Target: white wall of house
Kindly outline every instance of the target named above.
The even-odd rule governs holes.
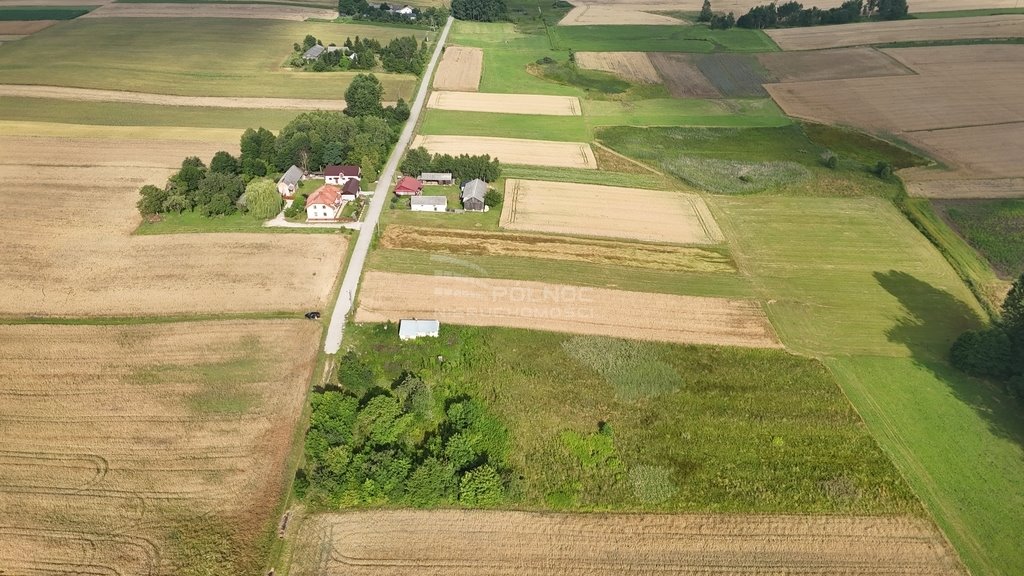
[[[343,206],[334,206],[323,204],[313,204],[306,207],[307,216],[307,220],[335,220],[339,217],[342,207]]]
[[[277,184],[279,193],[283,196],[292,196],[294,193],[295,187],[287,184],[283,182],[279,182],[278,185]]]
[[[350,180],[360,181],[360,177],[352,177],[341,175],[337,176],[325,176],[325,183],[335,185],[343,185]]]
[[[446,210],[446,206],[440,205],[412,205],[411,208],[412,211],[420,211],[439,212],[443,212]]]

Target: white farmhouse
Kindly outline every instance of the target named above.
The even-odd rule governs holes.
[[[344,202],[341,197],[341,189],[335,186],[329,185],[324,185],[319,188],[310,195],[306,200],[306,205],[307,221],[314,222],[328,222],[337,221],[340,216]]]
[[[329,165],[324,168],[323,173],[326,184],[338,185],[342,185],[351,180],[361,181],[361,169],[359,166],[345,165]]]
[[[444,196],[413,196],[411,199],[411,211],[444,212],[447,210],[447,198]]]

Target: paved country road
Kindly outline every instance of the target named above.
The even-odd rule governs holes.
[[[453,22],[450,16],[438,39],[431,59],[423,74],[423,78],[415,99],[411,106],[410,116],[386,165],[381,173],[368,210],[343,278],[339,296],[331,317],[323,351],[329,354],[337,353],[341,346],[346,319],[352,308],[354,299],[365,263],[366,257],[399,162],[411,140],[421,112],[424,106],[432,75]]]

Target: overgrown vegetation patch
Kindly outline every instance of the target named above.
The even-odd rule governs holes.
[[[994,267],[1006,276],[1017,276],[1024,272],[1024,199],[999,199],[995,200],[939,200],[933,201],[949,222],[964,238],[973,247],[985,256]]]

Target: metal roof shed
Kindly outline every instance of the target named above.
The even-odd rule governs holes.
[[[437,337],[439,334],[439,320],[433,320],[401,319],[399,325],[399,336],[401,340],[409,340],[424,337]]]

